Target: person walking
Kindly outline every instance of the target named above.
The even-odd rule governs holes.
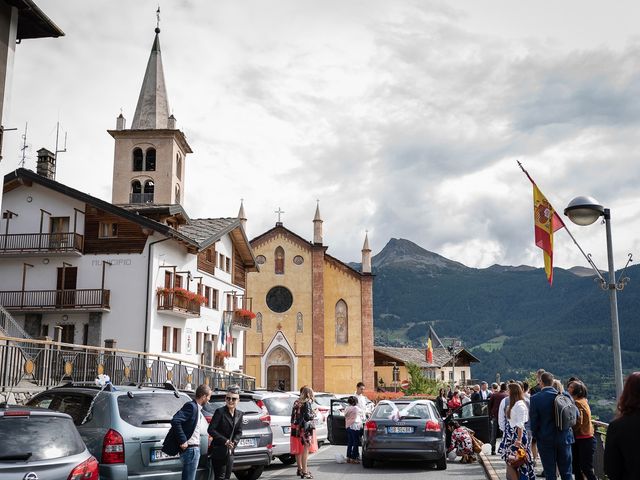
[[[640,478],[640,456],[638,450],[638,432],[640,432],[640,372],[634,372],[628,376],[622,393],[618,401],[617,416],[609,425],[607,431],[604,458],[604,470],[610,480],[636,480]]]
[[[530,422],[532,434],[536,440],[546,480],[557,480],[556,467],[562,480],[572,480],[572,459],[571,446],[574,442],[572,429],[570,427],[560,430],[556,427],[555,416],[555,399],[559,392],[552,387],[554,376],[548,372],[544,372],[541,376],[542,391],[530,397]]]
[[[358,404],[358,399],[354,396],[350,396],[347,401],[348,405],[345,410],[345,424],[347,436],[347,462],[356,464],[360,463],[359,454],[360,436],[363,426],[363,414]]]
[[[435,402],[438,410],[442,418],[445,419],[448,415],[449,410],[448,405],[448,400],[445,388],[440,388]]]
[[[181,409],[174,415],[171,421],[171,427],[163,443],[162,451],[172,456],[179,454],[182,465],[182,480],[195,480],[197,469],[201,454],[200,449],[201,435],[206,429],[206,421],[201,412],[203,405],[209,401],[211,394],[211,389],[205,384],[196,387],[195,400],[185,403]]]
[[[310,479],[314,478],[308,468],[308,457],[310,453],[315,453],[318,449],[314,422],[315,414],[312,403],[314,399],[314,393],[310,386],[303,386],[300,391],[300,395],[299,399],[295,401],[292,409],[291,420],[290,454],[295,455],[297,464],[297,475],[304,479]]]
[[[584,477],[588,480],[597,480],[594,470],[593,461],[596,448],[596,441],[594,435],[594,428],[592,422],[590,407],[587,400],[587,387],[581,382],[575,381],[568,384],[567,389],[574,401],[579,413],[576,424],[573,428],[575,441],[572,447],[572,467],[576,480],[583,480]]]
[[[214,473],[214,480],[228,480],[232,472],[234,456],[234,451],[242,435],[243,416],[243,412],[237,409],[238,404],[240,399],[238,386],[232,386],[227,389],[225,397],[225,405],[216,409],[209,425],[208,432],[212,440],[209,450],[209,454]]]
[[[523,391],[521,387],[518,383],[512,383],[508,385],[509,395],[509,404],[506,410],[506,421],[505,426],[504,439],[501,445],[501,452],[502,459],[506,461],[507,480],[535,480],[535,474],[531,455],[530,444],[530,439],[526,432],[525,425],[529,419],[529,415]],[[517,453],[519,449],[523,449],[526,453],[526,458],[524,463],[515,469],[510,463],[510,459]]]
[[[503,382],[496,393],[492,394],[489,400],[488,407],[490,418],[490,429],[491,427],[490,435],[491,455],[496,455],[496,440],[498,436],[499,422],[499,409],[502,401],[507,395],[507,388],[506,383]]]

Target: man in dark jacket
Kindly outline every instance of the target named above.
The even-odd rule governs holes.
[[[491,430],[490,435],[491,455],[496,455],[496,441],[498,434],[498,426],[499,408],[502,401],[507,395],[507,385],[503,382],[500,386],[500,390],[490,396],[488,406]]]
[[[204,418],[201,413],[202,405],[209,401],[211,394],[211,390],[208,386],[203,384],[196,388],[195,400],[185,403],[183,407],[174,415],[171,421],[171,427],[163,443],[162,451],[170,455],[175,455],[179,453],[182,464],[182,480],[195,480],[196,476],[197,468],[200,458],[200,435],[204,432],[204,428],[200,428],[201,422]]]
[[[572,456],[571,445],[574,441],[573,433],[570,427],[560,431],[556,426],[555,417],[555,399],[558,392],[552,386],[554,378],[551,373],[546,372],[541,375],[542,391],[530,397],[530,423],[532,434],[537,444],[538,451],[540,455],[546,480],[556,480],[556,466],[562,480],[572,480]]]
[[[225,405],[216,409],[213,416],[208,429],[208,433],[212,438],[209,453],[214,472],[214,480],[228,480],[232,472],[234,450],[242,434],[243,412],[236,409],[239,401],[239,387],[233,386],[228,388],[225,397]]]

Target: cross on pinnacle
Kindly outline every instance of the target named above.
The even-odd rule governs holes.
[[[281,218],[281,214],[286,213],[279,207],[277,208],[279,209],[273,212],[278,214],[278,219],[277,223],[280,224],[282,224]]]

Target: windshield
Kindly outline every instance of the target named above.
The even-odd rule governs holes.
[[[175,413],[181,409],[190,399],[185,395],[180,395],[177,399],[174,394],[170,393],[165,394],[151,393],[139,393],[134,391],[132,398],[128,395],[120,395],[117,400],[118,404],[120,417],[128,423],[137,427],[149,427],[151,428],[161,426],[168,427]]]
[[[330,405],[331,400],[336,398],[330,395],[316,395],[314,398],[319,405],[329,407]]]
[[[25,417],[0,416],[0,465],[5,462],[25,461],[29,462],[54,459],[79,454],[84,451],[85,447],[71,419],[53,416],[30,415]]]
[[[386,402],[378,405],[372,413],[372,418],[377,419],[400,419],[402,418],[429,419],[433,417],[428,405],[424,403],[408,402]]]
[[[292,412],[294,402],[296,401],[296,397],[290,397],[285,396],[281,397],[273,397],[265,398],[263,401],[270,415],[275,416],[290,416]]]

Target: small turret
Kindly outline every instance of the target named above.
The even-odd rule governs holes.
[[[167,126],[168,129],[175,130],[176,128],[176,119],[173,114],[171,114],[168,119]]]
[[[243,204],[243,199],[241,199],[241,203],[239,211],[237,216],[240,221],[242,227],[246,232],[246,226],[247,220]]]
[[[124,130],[126,127],[126,120],[122,113],[120,113],[116,121],[116,130]]]
[[[368,231],[365,235],[365,238],[362,250],[362,273],[371,273],[372,269],[371,264],[371,250],[369,246],[368,235]]]
[[[313,243],[315,244],[322,245],[323,241],[322,223],[323,222],[320,215],[319,206],[319,199],[317,202],[317,206],[313,222],[314,226],[314,230]]]

